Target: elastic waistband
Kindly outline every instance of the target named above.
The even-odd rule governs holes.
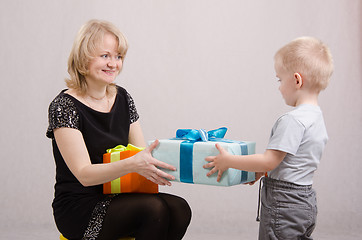
[[[269,188],[281,190],[292,191],[297,191],[301,192],[310,193],[312,190],[312,185],[299,185],[289,182],[275,179],[268,177],[264,177],[260,180],[259,185],[259,190],[257,216],[256,221],[260,221],[260,213],[261,193],[261,185],[263,184],[264,187]]]
[[[267,177],[263,178],[263,183],[266,187],[290,190],[309,191],[312,189],[312,185],[298,185],[290,182],[279,180],[274,179],[272,178]]]

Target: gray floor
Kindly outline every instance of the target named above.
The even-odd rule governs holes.
[[[59,234],[54,226],[38,226],[40,227],[4,228],[0,228],[0,240],[55,240],[59,239]],[[253,227],[249,233],[231,234],[215,234],[199,233],[192,231],[192,229],[188,232],[184,238],[184,240],[235,240],[246,239],[248,240],[257,239],[256,229]],[[336,233],[332,231],[328,232],[324,232],[316,231],[314,235],[314,239],[321,240],[358,240],[362,239],[358,234],[350,233]]]

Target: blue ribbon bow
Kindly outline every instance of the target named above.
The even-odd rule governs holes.
[[[210,141],[216,138],[224,138],[225,135],[227,131],[227,127],[222,127],[217,129],[206,132],[206,130],[202,129],[178,129],[176,132],[176,139],[183,139],[193,141],[205,141],[203,142]]]

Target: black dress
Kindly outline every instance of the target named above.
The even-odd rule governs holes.
[[[119,144],[128,145],[128,140],[130,124],[138,120],[139,117],[132,98],[125,89],[117,86],[117,93],[113,107],[109,113],[104,113],[93,110],[70,95],[66,94],[64,89],[52,102],[49,107],[49,125],[46,135],[52,139],[53,153],[56,165],[56,173],[55,196],[52,204],[54,217],[57,226],[60,232],[68,239],[91,239],[97,236],[101,228],[103,219],[112,197],[102,193],[103,189],[101,185],[85,187],[79,182],[71,172],[65,163],[60,153],[54,138],[53,130],[62,127],[66,127],[78,129],[83,135],[84,140],[89,153],[92,164],[102,163],[102,156],[108,148],[112,148]]]

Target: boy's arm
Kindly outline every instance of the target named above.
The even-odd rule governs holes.
[[[204,164],[204,168],[212,168],[207,174],[207,177],[217,172],[218,172],[217,181],[220,181],[222,174],[229,168],[233,168],[253,172],[267,172],[272,170],[277,167],[287,154],[281,151],[267,149],[263,154],[243,155],[232,155],[229,153],[218,144],[216,144],[216,148],[219,150],[220,154],[216,156],[210,156],[204,159],[210,163]]]

